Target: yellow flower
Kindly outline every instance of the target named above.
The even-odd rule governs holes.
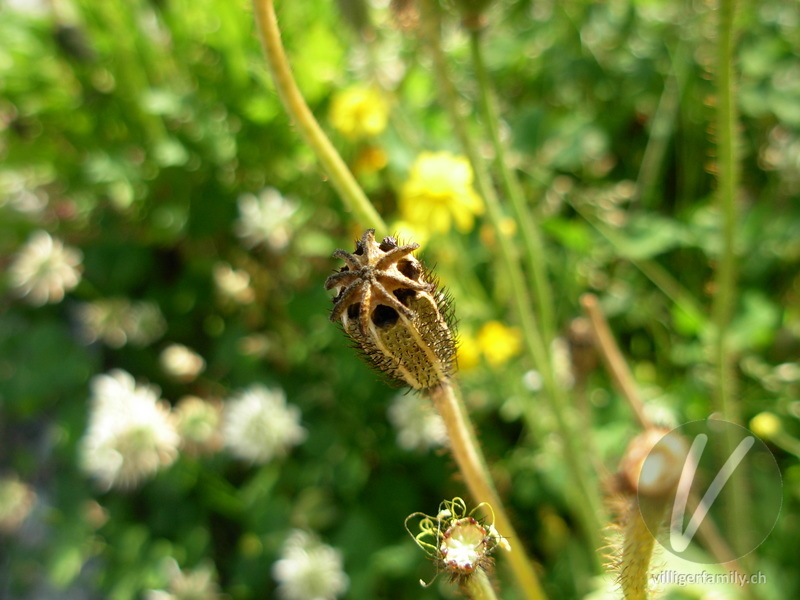
[[[352,140],[376,136],[385,130],[388,121],[389,107],[379,92],[372,88],[357,86],[353,86],[337,93],[332,100],[330,112],[330,120],[333,127],[343,135]]]
[[[453,156],[450,152],[429,153],[423,151],[412,166],[408,179],[402,187],[399,200],[399,207],[403,219],[413,225],[423,227],[433,232],[448,232],[453,221],[460,232],[465,233],[474,227],[474,216],[483,213],[483,202],[472,187],[473,172],[466,158]]]
[[[766,412],[762,412],[751,419],[750,424],[751,431],[761,438],[769,440],[781,432],[782,427],[780,419],[774,413]]]
[[[520,353],[522,340],[520,332],[517,328],[510,328],[497,321],[490,321],[483,325],[477,335],[477,342],[489,364],[493,366],[499,366],[505,363],[511,358]]]
[[[459,341],[457,350],[458,366],[460,371],[467,371],[473,369],[478,365],[480,357],[480,347],[474,336],[465,333],[459,336]]]

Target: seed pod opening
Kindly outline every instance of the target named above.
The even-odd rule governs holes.
[[[344,330],[357,344],[369,362],[394,382],[422,390],[433,387],[451,375],[455,368],[456,354],[450,300],[446,293],[437,287],[437,282],[412,253],[419,248],[418,244],[400,244],[394,237],[386,236],[379,244],[375,239],[375,229],[367,229],[352,254],[338,248],[332,255],[345,261],[346,265],[326,280],[325,288],[337,291],[330,320],[340,322]]]

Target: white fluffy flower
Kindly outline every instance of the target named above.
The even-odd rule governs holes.
[[[333,600],[346,591],[349,581],[343,570],[343,560],[341,554],[337,549],[321,543],[312,535],[300,530],[294,530],[289,536],[282,549],[281,557],[272,567],[273,578],[278,582],[278,595],[285,600]]]
[[[10,284],[33,305],[41,305],[60,302],[66,293],[75,288],[80,281],[82,256],[80,250],[66,246],[59,240],[52,237],[44,229],[33,232],[19,251],[9,269]]]
[[[160,391],[156,386],[138,385],[131,374],[118,369],[103,375],[96,375],[91,382],[92,397],[88,428],[81,442],[81,456],[83,469],[95,478],[104,489],[133,487],[162,468],[171,464],[177,457],[180,438],[173,425],[168,405],[160,399]]]
[[[235,225],[236,234],[241,237],[248,247],[254,247],[263,243],[267,244],[274,250],[282,250],[287,246],[291,232],[290,225],[290,219],[297,210],[297,205],[283,197],[277,189],[268,187],[261,191],[258,196],[251,194],[244,194],[237,199],[239,217]]]
[[[425,450],[446,445],[447,441],[447,434],[445,425],[442,419],[432,408],[429,402],[417,394],[411,393],[400,393],[395,396],[388,409],[388,418],[396,430],[396,437],[398,445],[405,450]]]
[[[160,356],[160,363],[165,372],[172,377],[185,382],[193,381],[205,368],[205,360],[198,354],[184,345],[180,344],[171,344],[163,350]]]
[[[259,384],[255,384],[233,396],[226,404],[222,433],[225,445],[236,457],[254,462],[263,463],[270,461],[274,456],[284,454],[288,448],[304,441],[306,437],[306,430],[299,424],[300,416],[300,409],[293,405],[287,405],[284,392],[279,389],[271,389]]]

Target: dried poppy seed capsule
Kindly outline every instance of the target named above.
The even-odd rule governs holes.
[[[347,265],[327,279],[324,288],[337,290],[330,319],[341,323],[346,333],[354,339],[371,362],[392,380],[422,390],[436,386],[453,372],[455,359],[455,343],[451,325],[451,313],[448,296],[441,291],[412,252],[419,248],[418,244],[399,245],[394,237],[385,237],[380,244],[376,242],[373,229],[367,229],[352,254],[340,249],[333,256],[344,260]]]

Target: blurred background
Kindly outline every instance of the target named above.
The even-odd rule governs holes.
[[[428,598],[457,595],[444,576],[423,590],[436,571],[405,532],[402,521],[413,511],[435,514],[441,500],[467,494],[446,451],[442,424],[421,397],[389,386],[362,362],[328,314],[332,303],[322,283],[341,263],[330,256],[337,247],[351,251],[363,231],[335,194],[280,105],[261,54],[249,1],[238,0],[3,0],[0,8],[0,597],[17,599]],[[599,484],[611,474],[638,426],[595,356],[578,300],[585,291],[597,294],[653,418],[668,427],[709,416],[715,381],[708,351],[708,316],[721,235],[714,199],[715,9],[713,2],[497,0],[486,11],[486,60],[499,102],[501,139],[541,231],[556,306],[551,356],[596,463]],[[376,233],[415,240],[454,300],[459,329],[459,381],[496,479],[552,598],[613,597],[613,576],[602,577],[592,546],[577,525],[559,439],[542,394],[542,377],[524,355],[504,273],[496,263],[498,230],[490,226],[450,123],[440,104],[414,1],[308,0],[277,5],[284,40],[297,80],[311,108],[392,230]],[[731,330],[739,412],[775,454],[784,481],[780,520],[751,563],[768,578],[755,597],[784,599],[798,593],[800,454],[800,4],[770,0],[740,6],[736,60],[741,182],[738,206],[738,287]],[[479,94],[456,4],[443,3],[443,43],[466,112]],[[745,597],[736,586],[662,586],[663,598]],[[518,241],[517,222],[508,214],[499,233]]]

